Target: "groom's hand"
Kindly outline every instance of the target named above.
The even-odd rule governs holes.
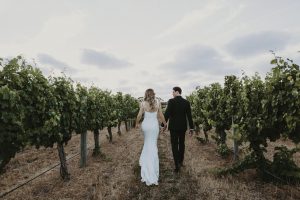
[[[163,133],[164,131],[163,127],[160,127],[159,133]]]
[[[164,133],[167,129],[168,131],[168,124],[166,123],[163,128]]]
[[[161,122],[161,129],[163,133],[164,133],[167,128],[167,123],[163,122],[162,124]]]
[[[163,128],[163,132],[165,132],[167,128],[167,126],[164,126]]]

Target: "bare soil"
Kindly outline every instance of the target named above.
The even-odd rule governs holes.
[[[160,177],[158,186],[147,186],[140,181],[140,169],[138,162],[143,145],[143,136],[140,130],[133,129],[127,133],[122,126],[122,135],[118,137],[117,130],[113,128],[113,144],[109,143],[106,137],[107,130],[100,131],[101,156],[92,157],[93,141],[93,134],[88,132],[88,144],[89,150],[87,167],[79,168],[79,155],[68,161],[67,160],[71,181],[65,182],[61,179],[59,173],[59,166],[2,198],[4,199],[14,200],[21,199],[27,200],[36,199],[59,199],[63,200],[72,199],[105,199],[109,200],[130,199],[178,199],[185,200],[202,199],[206,200],[223,199],[237,200],[250,199],[282,199],[286,200],[295,199],[300,199],[300,186],[288,185],[278,185],[261,181],[257,176],[255,171],[248,170],[235,176],[217,177],[211,172],[218,167],[230,166],[233,162],[231,157],[223,159],[216,153],[216,144],[211,140],[206,144],[200,144],[195,137],[186,136],[186,148],[184,166],[179,174],[173,172],[174,167],[171,149],[170,136],[168,132],[159,136],[158,142],[160,165]],[[0,194],[34,176],[49,166],[59,162],[57,148],[41,148],[37,150],[32,146],[17,154],[8,165],[4,174],[0,175]],[[79,152],[80,136],[75,134],[65,149],[68,156]],[[271,152],[274,145],[283,144],[293,148],[293,144],[287,141],[281,141],[276,144],[272,143],[269,148]],[[300,155],[296,154],[295,160],[300,164]]]

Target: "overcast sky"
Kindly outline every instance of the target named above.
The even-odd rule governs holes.
[[[292,59],[300,65],[300,1],[294,0],[187,0],[111,0],[107,1],[85,0],[0,0],[0,58],[10,58],[21,54],[28,60],[34,60],[46,76],[63,71],[73,79],[89,86],[93,84],[101,88],[129,93],[136,97],[142,96],[147,88],[153,88],[157,95],[166,100],[170,98],[173,86],[181,86],[183,90],[183,95],[187,95],[197,86],[203,86],[215,82],[223,82],[224,76],[230,74],[241,75],[243,71],[250,75],[257,71],[263,76],[271,69],[270,61],[273,57],[268,50],[274,50],[278,55]]]

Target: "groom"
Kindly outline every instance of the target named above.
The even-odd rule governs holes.
[[[187,120],[190,128],[189,132],[192,136],[194,127],[192,119],[190,103],[181,96],[182,91],[180,87],[173,87],[173,96],[174,98],[169,100],[165,113],[165,117],[166,123],[169,119],[169,124],[168,126],[170,131],[172,148],[173,156],[175,164],[175,172],[177,173],[180,171],[180,167],[183,166],[184,155],[185,145],[185,133],[187,129]],[[166,127],[163,128],[166,129]]]

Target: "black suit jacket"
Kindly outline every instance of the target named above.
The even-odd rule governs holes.
[[[165,118],[167,122],[169,119],[169,130],[174,131],[184,131],[184,133],[187,129],[187,119],[189,124],[190,129],[194,129],[193,121],[192,119],[190,103],[186,100],[180,96],[176,96],[175,98],[169,100],[168,103],[167,108],[165,112]]]

